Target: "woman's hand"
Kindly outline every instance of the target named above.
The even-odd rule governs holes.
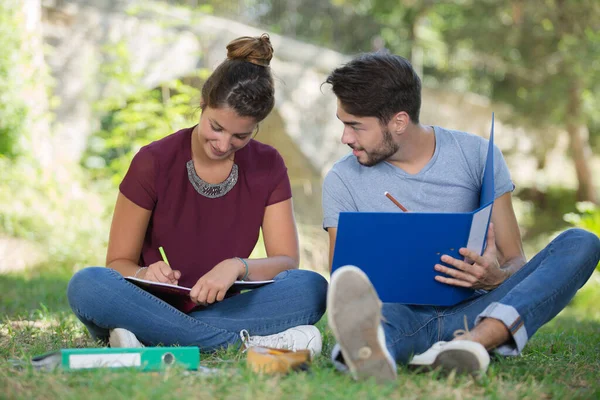
[[[245,268],[243,263],[237,259],[228,259],[221,262],[198,280],[191,290],[190,296],[193,301],[198,304],[211,304],[217,301],[222,301],[226,293],[236,280],[245,273]]]
[[[150,265],[145,269],[139,273],[138,278],[144,279],[156,282],[172,284],[177,285],[178,281],[181,276],[181,272],[177,270],[173,270],[169,265],[162,261],[159,261]]]

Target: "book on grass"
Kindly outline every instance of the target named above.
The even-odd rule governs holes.
[[[366,273],[383,302],[411,304],[447,306],[457,304],[475,294],[472,289],[453,286],[436,281],[434,276],[443,274],[434,270],[435,263],[454,268],[441,261],[441,256],[445,254],[458,259],[465,259],[459,253],[460,248],[467,248],[481,255],[484,251],[495,195],[493,148],[494,144],[494,117],[492,113],[491,131],[481,188],[479,208],[471,212],[443,213],[399,212],[395,213],[381,212],[340,212],[332,268],[332,272],[345,265],[353,265],[361,269]]]
[[[31,363],[35,369],[48,370],[59,368],[66,370],[76,370],[100,368],[134,368],[143,371],[150,371],[161,370],[170,366],[178,366],[190,370],[198,370],[200,359],[199,347],[144,347],[142,348],[97,348],[63,349],[33,357]]]
[[[126,280],[145,290],[183,312],[186,313],[199,306],[191,300],[190,296],[191,288],[170,284],[151,281],[133,277],[125,277]],[[275,282],[272,280],[264,280],[262,281],[235,281],[228,291],[226,297],[238,293],[243,290],[254,289]]]

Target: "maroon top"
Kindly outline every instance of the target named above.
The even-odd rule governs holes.
[[[186,165],[192,158],[191,147],[192,128],[184,129],[143,147],[134,157],[127,173],[120,185],[120,190],[123,195],[142,208],[153,211],[144,240],[139,265],[146,266],[161,260],[159,246],[163,247],[171,267],[182,272],[179,285],[190,287],[202,276],[223,260],[235,257],[248,258],[257,242],[266,206],[291,198],[291,189],[286,167],[280,154],[272,147],[253,140],[235,153],[235,163],[238,167],[238,180],[234,187],[222,197],[209,198],[198,193],[190,181]]]

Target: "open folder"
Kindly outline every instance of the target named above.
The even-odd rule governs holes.
[[[190,297],[191,288],[170,284],[151,281],[133,277],[125,277],[126,280],[145,290],[183,312],[187,313],[196,308],[201,306],[193,302]],[[236,294],[243,290],[254,289],[275,282],[272,280],[265,280],[263,281],[235,281],[228,291],[226,297]]]
[[[487,232],[491,216],[495,193],[494,186],[494,166],[493,153],[494,117],[492,113],[492,124],[480,196],[479,208],[473,212],[441,213],[401,212],[396,213],[366,212],[344,212],[340,213],[332,267],[332,272],[344,265],[353,265],[363,270],[368,276],[382,301],[409,304],[450,306],[462,301],[473,295],[473,289],[452,286],[438,282],[433,277],[443,274],[434,270],[435,264],[449,265],[441,262],[441,256],[445,254],[458,259],[465,259],[457,252],[463,246],[482,255],[485,248]]]

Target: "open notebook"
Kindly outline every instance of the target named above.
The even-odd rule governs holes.
[[[145,290],[183,312],[186,313],[199,306],[191,300],[190,296],[191,288],[141,279],[133,277],[125,277],[126,280]],[[236,281],[231,287],[227,293],[238,293],[243,290],[253,289],[274,282],[273,280],[267,280],[263,281]]]
[[[494,199],[494,117],[492,113],[492,123],[487,156],[482,183],[479,208],[471,212],[457,213],[431,213],[409,212],[388,213],[366,212],[344,212],[340,214],[332,267],[332,272],[344,265],[353,265],[363,270],[368,276],[382,301],[409,304],[436,305],[453,305],[470,297],[474,291],[470,289],[451,286],[436,281],[434,277],[441,274],[433,269],[437,263],[452,267],[441,262],[440,256],[444,254],[460,259],[464,258],[457,252],[462,246],[482,254],[485,248],[487,231],[491,217]]]

